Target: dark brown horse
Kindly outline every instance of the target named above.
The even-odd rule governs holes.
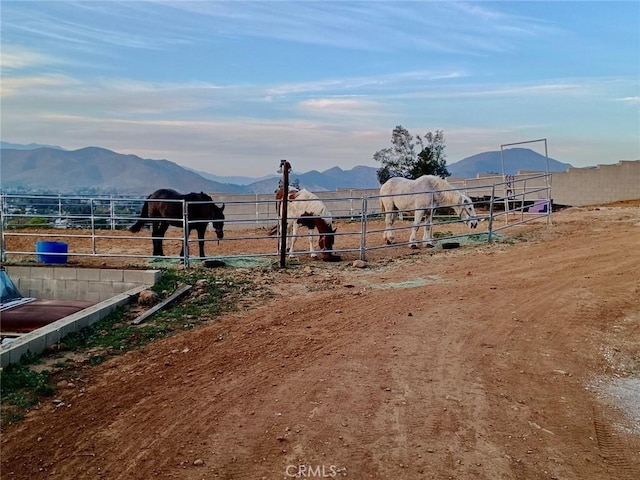
[[[207,226],[210,220],[219,240],[223,238],[224,212],[224,204],[219,208],[210,196],[202,192],[183,194],[171,189],[159,189],[147,197],[142,209],[140,219],[128,229],[134,233],[138,233],[149,220],[152,224],[153,256],[164,256],[162,243],[164,235],[169,226],[183,227],[188,228],[189,235],[193,229],[197,230],[200,257],[204,257],[204,239]],[[188,226],[183,225],[183,201],[187,203]],[[180,256],[184,256],[184,244]]]

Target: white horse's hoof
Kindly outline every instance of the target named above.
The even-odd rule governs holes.
[[[318,254],[314,253],[313,253],[309,256],[312,256],[310,257],[316,259],[318,258]]]

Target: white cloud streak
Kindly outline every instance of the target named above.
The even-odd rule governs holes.
[[[619,98],[615,100],[621,102],[626,103],[632,105],[640,105],[640,96],[637,96],[633,97],[629,97]]]
[[[566,34],[554,21],[507,13],[518,10],[487,2],[339,2],[327,1],[263,2],[155,1],[3,2],[1,65],[3,141],[58,144],[71,149],[94,145],[154,158],[168,158],[188,166],[221,174],[232,174],[239,164],[290,158],[297,169],[370,164],[373,152],[388,145],[392,127],[401,124],[418,134],[445,127],[448,150],[454,160],[504,143],[555,133],[564,151],[572,151],[568,141],[582,142],[580,135],[568,133],[567,124],[584,130],[582,137],[606,136],[609,145],[616,143],[616,127],[598,128],[603,118],[632,118],[620,135],[633,131],[633,114],[627,106],[638,106],[637,79],[623,74],[609,78],[593,73],[553,75],[546,79],[537,74],[558,69],[547,55],[533,78],[519,72],[518,67],[526,67],[531,49]],[[593,156],[595,140],[573,154]],[[279,62],[287,71],[266,72],[272,62]],[[254,50],[268,58],[254,68]],[[608,104],[592,115],[583,114],[595,104]],[[493,62],[500,57],[504,63],[501,71]],[[229,58],[224,56],[228,48],[236,48]],[[327,69],[313,70],[316,62]],[[346,52],[342,62],[333,60]],[[279,58],[286,50],[292,57]]]

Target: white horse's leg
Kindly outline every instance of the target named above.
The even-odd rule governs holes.
[[[409,244],[411,248],[417,248],[417,244],[416,240],[418,231],[424,214],[424,210],[420,209],[416,209],[414,212],[414,219],[413,226],[411,230],[411,234],[409,240]]]
[[[291,234],[289,242],[289,246],[288,248],[290,257],[294,257],[294,248],[298,233],[299,225],[297,221],[293,221],[292,224]]]
[[[291,236],[293,223],[289,220],[287,223],[285,235],[286,235],[286,251],[289,251],[290,249]]]
[[[314,232],[314,230],[310,230],[308,235],[309,241],[309,248],[310,254],[312,258],[317,258],[318,254],[314,248],[316,236]]]
[[[423,243],[428,244],[433,244],[433,217],[434,209],[430,207],[424,226],[423,239]]]
[[[394,212],[386,212],[385,215],[385,230],[383,233],[383,240],[388,244],[393,243],[395,236],[392,227],[394,223],[397,214]]]

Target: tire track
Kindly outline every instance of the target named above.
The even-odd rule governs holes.
[[[638,470],[639,465],[633,465],[629,459],[634,456],[622,442],[619,436],[611,427],[605,416],[601,407],[594,405],[593,410],[593,421],[598,447],[602,456],[609,464],[615,470],[616,478],[620,480],[635,480],[640,473]]]

